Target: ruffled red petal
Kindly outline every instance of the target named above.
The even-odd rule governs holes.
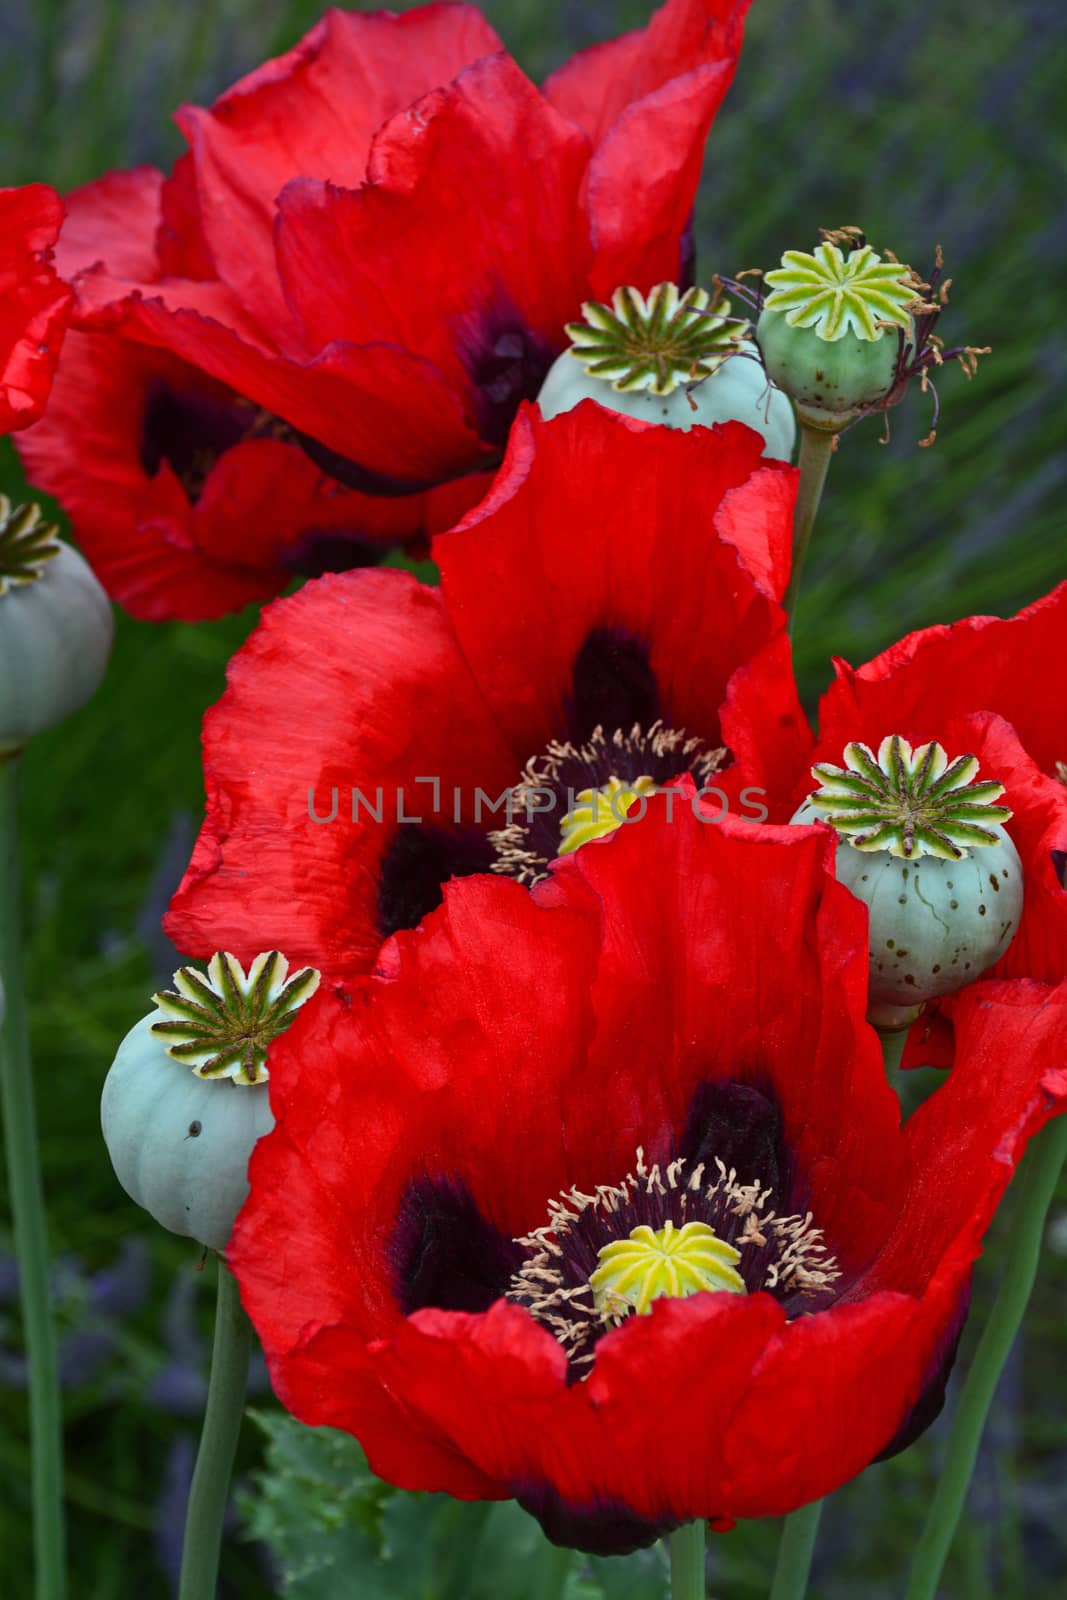
[[[323,578],[269,609],[252,637],[230,664],[228,691],[205,719],[203,740],[208,812],[187,873],[165,922],[170,935],[184,952],[200,957],[224,947],[246,961],[261,949],[281,948],[292,962],[305,962],[338,974],[372,969],[381,943],[378,916],[379,863],[398,830],[397,792],[402,789],[407,817],[424,796],[429,815],[435,791],[417,778],[439,778],[442,814],[450,817],[453,786],[462,787],[465,812],[482,782],[495,794],[514,779],[514,757],[501,739],[456,646],[439,593],[398,572],[379,571]],[[379,814],[377,823],[362,800],[352,821],[352,789],[358,789]],[[333,789],[338,813],[329,822]]]
[[[549,98],[534,89],[471,7],[427,7],[396,17],[329,14],[293,51],[243,80],[208,111],[187,108],[180,119],[192,147],[164,189],[158,241],[165,280],[117,270],[87,272],[79,282],[79,316],[87,327],[114,327],[168,349],[282,418],[337,457],[341,480],[370,492],[418,491],[493,462],[521,400],[534,397],[583,300],[625,281],[643,285],[676,274],[706,131],[735,65],[745,7],[743,0],[670,0],[644,33],[607,53],[627,66],[615,88],[579,62],[554,80]],[[426,239],[434,240],[435,273],[426,272]]]
[[[398,16],[385,13],[362,15],[332,9],[290,52],[263,65],[234,85],[209,109],[184,106],[176,119],[190,146],[199,218],[207,251],[219,276],[226,280],[264,327],[287,315],[271,246],[276,199],[287,182],[298,174],[356,187],[362,182],[373,134],[389,117],[455,75],[468,63],[502,48],[496,34],[473,5],[432,5]]]
[[[1029,754],[1046,773],[1055,774],[1057,761],[1067,764],[1067,674],[1062,670],[1067,633],[1067,587],[1065,583],[1012,618],[974,617],[913,633],[858,669],[838,660],[837,677],[820,706],[820,724],[826,738],[835,738],[859,718],[888,722],[895,718],[934,725],[943,718],[982,710],[995,712],[1012,723]]]
[[[664,799],[655,815],[579,852],[534,896],[486,879],[455,885],[421,932],[398,937],[388,974],[347,997],[324,995],[272,1049],[272,1097],[279,1123],[252,1158],[252,1191],[228,1251],[284,1400],[307,1421],[345,1426],[359,1435],[376,1470],[404,1486],[562,1506],[576,1517],[622,1513],[648,1521],[778,1514],[834,1489],[880,1452],[905,1422],[958,1315],[980,1239],[1029,1135],[1066,1100],[1067,985],[982,984],[956,1002],[957,1070],[902,1131],[863,1013],[866,957],[862,918],[829,874],[828,843],[813,833],[710,827],[689,813],[669,821]],[[468,1180],[487,1218],[509,1231],[538,1225],[556,1188],[617,1180],[615,1165],[638,1141],[658,1155],[700,1073],[745,1074],[757,1060],[779,1097],[817,1220],[850,1269],[851,1283],[836,1307],[790,1322],[769,1295],[664,1301],[601,1340],[590,1377],[569,1386],[561,1348],[519,1308],[499,1300],[484,1315],[426,1309],[401,1319],[385,1249],[405,1180],[441,1170]]]
[[[669,0],[657,10],[647,27],[580,51],[547,79],[544,86],[545,97],[562,113],[584,130],[595,145],[600,143],[625,111],[679,77],[711,64],[736,61],[742,46],[744,18],[751,0]]]
[[[762,460],[760,436],[739,424],[685,434],[628,420],[590,401],[546,424],[534,408],[523,410],[513,430],[506,459],[492,491],[458,528],[435,542],[434,552],[458,638],[492,708],[516,748],[534,755],[561,732],[576,654],[594,628],[620,628],[647,646],[668,723],[718,744],[721,709],[736,670],[775,644],[757,678],[761,703],[746,740],[751,748],[788,736],[793,760],[808,741],[788,662],[783,613],[774,598],[790,528],[794,471]]]
[[[167,353],[110,334],[72,332],[68,337],[46,416],[19,438],[19,451],[29,477],[63,504],[86,556],[109,593],[133,615],[151,621],[208,619],[275,596],[290,582],[310,541],[353,540],[390,545],[406,542],[419,533],[427,507],[421,497],[389,501],[345,491],[321,472],[300,448],[271,439],[247,439],[215,452],[208,448],[194,482],[184,483],[165,458],[155,466],[145,458],[151,397],[162,391],[180,403],[208,402],[239,418],[244,415],[236,396]],[[247,406],[248,428],[254,427],[254,409]]]
[[[58,195],[42,183],[18,188],[0,189],[0,434],[27,427],[40,416],[46,403],[63,338],[71,313],[72,293],[50,262],[63,217],[63,207]]]
[[[476,423],[493,363],[502,363],[502,341],[541,342],[540,378],[565,341],[564,325],[580,304],[587,280],[589,244],[576,230],[576,200],[588,157],[587,141],[551,109],[510,59],[499,54],[466,69],[451,83],[393,118],[376,136],[370,154],[367,183],[359,192],[304,177],[281,195],[277,253],[287,296],[314,351],[337,339],[360,345],[385,339],[430,361],[460,393],[468,393],[469,414]],[[426,241],[431,240],[438,265],[432,293],[427,290]],[[532,392],[520,391],[511,398],[510,410]]]
[[[57,268],[68,278],[99,265],[117,276],[150,282],[159,275],[156,242],[164,178],[155,168],[144,166],[130,170],[113,172],[66,195],[65,203],[66,217],[55,253]]]
[[[591,288],[595,298],[607,299],[621,282],[645,289],[664,279],[676,279],[684,268],[680,253],[699,181],[707,135],[733,77],[741,47],[748,0],[668,0],[645,30],[582,52],[550,78],[544,89],[548,99],[587,131],[596,144],[582,194],[595,254]]]

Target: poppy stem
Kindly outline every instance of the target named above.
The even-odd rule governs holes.
[[[36,1596],[41,1600],[61,1600],[66,1592],[62,1449],[62,1418],[55,1339],[49,1299],[47,1225],[39,1154],[23,968],[20,904],[21,884],[19,837],[20,791],[20,755],[16,752],[0,756],[0,1082],[6,1162],[18,1266],[23,1333],[28,1362]]]
[[[801,575],[822,494],[831,457],[835,448],[836,433],[811,428],[800,422],[800,447],[798,461],[800,478],[794,512],[794,530],[791,575],[782,605],[789,614],[789,625],[792,629]]]
[[[672,1600],[704,1600],[706,1592],[705,1579],[705,1524],[701,1519],[684,1525],[670,1535],[669,1542]]]
[[[251,1325],[242,1308],[237,1281],[219,1256],[216,1312],[211,1371],[205,1415],[187,1509],[178,1600],[215,1600],[225,1510],[243,1412],[251,1345]]]
[[[534,1600],[560,1600],[573,1564],[574,1552],[570,1549],[552,1545],[546,1543],[537,1566],[532,1593]]]
[[[1036,1139],[1024,1162],[1018,1209],[1013,1220],[1011,1257],[962,1389],[949,1438],[946,1456],[914,1558],[905,1600],[932,1600],[938,1590],[942,1571],[962,1513],[985,1423],[1001,1374],[1024,1317],[1036,1277],[1046,1219],[1067,1154],[1067,1116],[1059,1116]]]
[[[797,1510],[785,1518],[782,1531],[770,1600],[802,1600],[806,1593],[816,1539],[823,1507],[823,1500],[817,1500]]]

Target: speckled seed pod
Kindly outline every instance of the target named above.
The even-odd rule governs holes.
[[[719,301],[712,313],[708,293],[696,288],[681,296],[672,283],[653,288],[647,299],[631,289],[617,289],[612,308],[591,302],[583,307],[585,321],[567,326],[573,344],[551,366],[537,400],[544,417],[551,419],[589,398],[626,416],[683,430],[740,420],[764,436],[766,455],[789,460],[795,443],[796,427],[791,401],[769,384],[753,342],[745,338],[746,322],[731,318],[729,302]]]
[[[104,1085],[101,1110],[102,1131],[116,1175],[129,1196],[169,1231],[222,1250],[248,1192],[247,1166],[256,1141],[274,1125],[268,1094],[266,1055],[270,1041],[290,1023],[293,1013],[318,988],[319,974],[307,967],[289,977],[287,962],[277,951],[257,956],[247,975],[231,954],[213,956],[206,975],[188,967],[175,974],[175,989],[155,996],[158,1009],[138,1022],[122,1042]]]
[[[843,769],[821,764],[812,771],[824,784],[794,813],[793,823],[829,822],[839,834],[835,873],[869,908],[870,1020],[886,1028],[907,1025],[923,1002],[969,984],[1001,957],[1017,931],[1024,901],[1021,859],[1003,825],[1011,811],[992,803],[1004,792],[999,783],[971,783],[978,763],[967,755],[950,764],[939,744],[924,745],[913,751],[905,739],[884,740],[876,757],[865,745],[849,745]]]
[[[75,711],[93,695],[103,678],[113,638],[113,617],[108,597],[79,552],[58,539],[56,526],[43,521],[35,503],[12,508],[9,500],[0,494],[0,753],[20,749],[34,734],[45,731]]]

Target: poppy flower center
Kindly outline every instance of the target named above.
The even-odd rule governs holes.
[[[639,1146],[635,1169],[615,1185],[601,1185],[589,1194],[575,1188],[548,1204],[549,1222],[516,1242],[528,1256],[511,1280],[507,1297],[523,1306],[557,1338],[567,1353],[575,1379],[587,1375],[599,1338],[632,1316],[649,1312],[652,1300],[666,1294],[683,1298],[700,1292],[771,1293],[793,1318],[828,1304],[841,1271],[809,1214],[779,1215],[770,1203],[773,1191],[757,1180],[744,1181],[720,1159],[690,1165],[686,1158],[649,1166]]]
[[[248,439],[265,438],[289,439],[291,432],[288,425],[234,393],[176,388],[159,378],[150,382],[145,396],[140,457],[145,474],[154,478],[165,462],[179,479],[191,504],[196,504],[215,465],[226,452]]]
[[[613,774],[606,785],[598,789],[586,789],[579,792],[574,805],[563,818],[560,837],[559,855],[571,853],[581,845],[607,836],[621,826],[637,801],[655,792],[655,780],[645,774],[627,784]]]
[[[702,788],[727,760],[725,749],[709,749],[703,740],[657,721],[646,729],[640,724],[609,732],[599,724],[586,742],[552,741],[542,756],[531,758],[510,797],[508,826],[488,834],[496,856],[490,869],[531,885],[548,876],[549,862],[589,841],[607,836],[628,820],[637,822],[644,813],[648,796],[684,773],[690,773]]]
[[[669,1219],[662,1229],[654,1230],[647,1224],[639,1224],[626,1239],[612,1241],[598,1251],[599,1265],[589,1279],[596,1307],[600,1312],[633,1309],[638,1315],[649,1313],[653,1299],[664,1297],[683,1298],[702,1291],[723,1291],[747,1294],[746,1284],[734,1268],[742,1254],[719,1238],[707,1223],[692,1221],[677,1229]]]

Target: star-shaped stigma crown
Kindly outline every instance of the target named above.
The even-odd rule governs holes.
[[[943,746],[933,741],[913,749],[905,738],[894,734],[882,740],[876,756],[867,745],[853,741],[844,750],[844,769],[824,762],[813,766],[812,773],[822,786],[809,799],[821,819],[831,824],[843,840],[861,852],[883,851],[908,861],[925,855],[960,861],[972,848],[998,844],[999,836],[993,829],[1013,816],[1010,809],[994,804],[1004,793],[1003,785],[994,781],[973,783],[979,764],[974,755],[963,755],[950,763]]]
[[[847,257],[833,237],[828,237],[811,253],[789,250],[782,256],[782,266],[765,274],[764,283],[771,291],[764,300],[764,309],[782,313],[791,327],[810,329],[822,340],[834,343],[850,331],[863,341],[878,341],[888,325],[909,331],[912,312],[920,298],[921,285],[910,268],[894,260],[884,260],[865,242],[851,249]]]
[[[58,556],[62,548],[57,525],[44,519],[40,507],[32,502],[13,508],[9,497],[0,494],[0,596],[18,586],[30,584],[41,577],[49,560]]]
[[[709,377],[735,351],[748,330],[747,320],[730,317],[730,301],[719,299],[713,306],[708,292],[695,286],[680,294],[676,285],[668,282],[652,287],[647,298],[631,286],[615,289],[611,307],[598,302],[587,302],[582,305],[583,321],[568,324],[566,330],[572,342],[569,354],[582,363],[589,374],[609,382],[619,393],[646,390],[659,397]]]
[[[161,1019],[152,1024],[151,1032],[166,1041],[167,1054],[203,1079],[228,1078],[239,1085],[255,1085],[268,1079],[266,1061],[268,1045],[289,1025],[296,1010],[318,990],[320,973],[307,966],[289,976],[288,962],[277,950],[258,954],[246,974],[240,962],[226,951],[214,954],[205,975],[193,967],[183,967],[174,974],[174,988],[153,995]]]

